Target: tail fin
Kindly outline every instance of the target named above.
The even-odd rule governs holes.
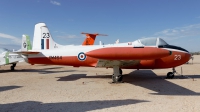
[[[33,42],[33,50],[40,50],[57,48],[61,47],[62,45],[57,44],[53,39],[45,23],[39,23],[35,25],[34,33]]]
[[[33,50],[42,50],[51,49],[64,47],[64,46],[59,44],[54,41],[45,23],[39,23],[35,25],[34,33],[33,42]],[[97,35],[102,36],[106,36],[108,35],[99,34],[95,34],[83,33],[81,34],[86,34],[86,38],[83,43],[82,45],[93,45],[96,37]]]
[[[22,40],[21,51],[25,51],[32,50],[32,46],[30,41],[30,37],[27,35],[22,35]]]
[[[83,43],[81,44],[84,45],[94,45],[94,43],[97,35],[98,36],[106,36],[108,35],[100,34],[94,34],[86,33],[82,33],[80,34],[85,34],[86,36],[86,37]]]

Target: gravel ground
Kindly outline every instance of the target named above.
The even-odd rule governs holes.
[[[191,59],[189,64],[185,64],[176,68],[176,69],[179,74],[173,79],[165,79],[167,72],[172,71],[171,69],[149,70],[123,70],[124,78],[124,83],[118,84],[110,84],[111,80],[112,69],[83,67],[77,68],[67,66],[41,65],[30,65],[26,63],[18,63],[14,72],[10,71],[10,66],[2,66],[0,69],[0,112],[7,112],[18,111],[23,112],[32,111],[30,112],[45,111],[53,112],[60,111],[73,112],[81,111],[79,112],[90,111],[125,111],[129,112],[138,111],[144,111],[153,112],[157,111],[190,112],[200,112],[200,56],[194,56],[193,65]],[[184,76],[181,76],[181,69]]]

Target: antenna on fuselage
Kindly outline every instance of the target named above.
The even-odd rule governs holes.
[[[102,43],[103,42],[99,41],[99,45],[102,45]]]
[[[119,39],[117,39],[115,43],[116,44],[118,44],[119,43]]]

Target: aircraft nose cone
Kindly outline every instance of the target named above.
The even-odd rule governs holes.
[[[186,56],[187,61],[189,61],[191,57],[191,54],[189,53],[185,53],[185,58]]]

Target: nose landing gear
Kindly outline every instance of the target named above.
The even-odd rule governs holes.
[[[172,72],[168,72],[167,75],[167,77],[165,78],[169,79],[173,79],[174,78],[174,74],[177,73],[175,69],[176,68],[172,68]]]

